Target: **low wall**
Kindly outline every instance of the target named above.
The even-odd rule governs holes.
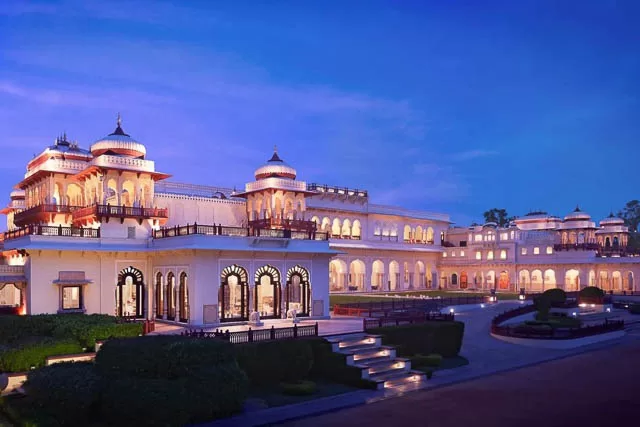
[[[490,335],[497,339],[514,344],[522,345],[530,347],[554,349],[570,349],[592,344],[613,339],[619,338],[625,335],[624,330],[620,330],[603,334],[599,334],[581,338],[573,339],[530,339],[524,338],[510,337],[494,334]]]
[[[2,389],[0,395],[5,395],[10,394],[15,392],[23,385],[27,378],[27,372],[20,372],[18,373],[10,373],[0,374],[2,376],[6,378],[6,388]],[[4,385],[4,379],[0,380],[0,385]]]
[[[96,353],[83,353],[79,354],[73,354],[69,355],[53,356],[47,357],[45,361],[45,365],[47,366],[58,363],[67,362],[77,362],[92,361],[95,359]]]

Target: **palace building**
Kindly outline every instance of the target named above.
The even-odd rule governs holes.
[[[427,289],[496,289],[500,291],[538,291],[558,286],[571,291],[590,284],[614,291],[639,290],[634,279],[640,272],[640,258],[627,250],[628,230],[621,219],[611,216],[597,224],[578,208],[563,219],[540,212],[527,214],[502,229],[495,224],[452,228],[449,215],[370,203],[368,191],[309,183],[297,179],[297,171],[274,150],[272,157],[255,171],[254,180],[246,184],[243,191],[169,181],[170,175],[156,171],[155,163],[147,158],[147,147],[124,132],[119,116],[115,131],[84,149],[63,135],[27,164],[27,172],[11,193],[9,205],[1,211],[7,216],[8,231],[2,235],[2,264],[0,268],[0,306],[14,306],[24,313],[85,312],[158,319],[195,326],[247,321],[255,311],[263,318],[280,318],[291,315],[321,318],[329,316],[329,292],[379,292]]]

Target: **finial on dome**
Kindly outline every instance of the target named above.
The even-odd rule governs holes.
[[[278,154],[277,153],[278,149],[277,151],[277,145],[274,145],[274,153]]]
[[[118,111],[117,116],[117,126],[120,127],[121,127],[121,122],[122,122],[120,113]]]
[[[615,217],[612,211],[611,210],[608,218],[615,218]]]
[[[577,204],[575,209],[574,212],[581,212],[581,209],[580,209],[578,204]]]
[[[114,132],[111,134],[109,135],[113,135],[130,136],[124,132],[121,126],[122,122],[121,116],[119,112],[118,111],[117,118],[117,126]]]

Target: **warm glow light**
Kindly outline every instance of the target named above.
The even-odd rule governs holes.
[[[574,312],[572,314],[575,318],[577,314],[578,313]]]
[[[585,303],[578,304],[580,305],[578,306],[583,308],[587,306],[587,304],[586,303]]]
[[[525,295],[519,295],[519,299],[522,300],[526,299],[525,298]]]
[[[611,312],[611,308],[608,307],[606,310],[607,312]]]
[[[19,311],[19,315],[26,315],[26,306],[22,305],[24,306],[21,306]]]
[[[454,313],[454,308],[452,308],[448,311],[451,313]]]
[[[594,308],[595,306],[595,304],[591,304],[591,308]]]

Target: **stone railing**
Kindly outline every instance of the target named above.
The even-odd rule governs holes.
[[[268,188],[281,188],[286,190],[297,191],[306,191],[307,187],[306,183],[302,181],[298,181],[290,180],[279,178],[265,178],[255,182],[247,183],[245,187],[246,192],[262,190]]]
[[[30,177],[37,172],[43,170],[64,173],[75,174],[83,170],[88,166],[88,162],[72,160],[52,159],[48,159],[43,163],[28,171],[24,178]]]
[[[95,166],[106,167],[113,167],[122,169],[126,169],[138,171],[151,172],[155,172],[155,165],[153,161],[133,158],[115,156],[111,155],[102,155],[95,158],[90,163]]]

